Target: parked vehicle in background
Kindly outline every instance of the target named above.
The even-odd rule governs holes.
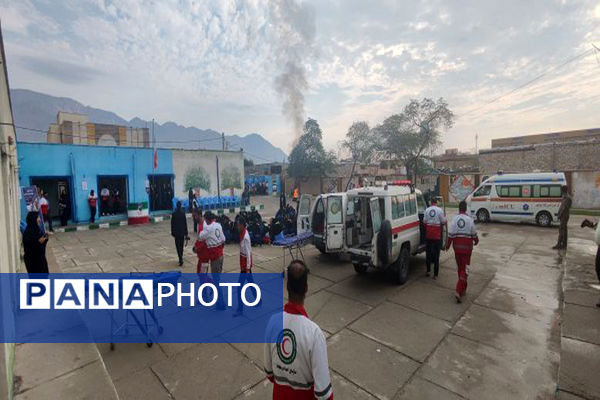
[[[427,206],[421,192],[413,187],[409,181],[400,181],[380,187],[373,187],[354,189],[347,192],[346,231],[346,238],[347,250],[357,273],[363,274],[370,268],[390,269],[396,282],[402,284],[407,281],[411,255],[415,255],[425,250],[424,230],[422,226],[423,214]]]
[[[495,175],[487,179],[470,195],[466,199],[471,216],[479,222],[499,221],[522,222],[534,222],[541,226],[550,226],[557,221],[557,215],[561,200],[561,186],[567,184],[564,173],[553,172],[551,173],[502,174]]]

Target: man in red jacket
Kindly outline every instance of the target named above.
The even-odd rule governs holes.
[[[466,293],[470,262],[473,246],[478,244],[479,241],[474,223],[470,216],[466,215],[467,205],[465,201],[459,202],[459,214],[455,216],[451,223],[448,234],[447,250],[453,245],[458,272],[458,281],[456,287],[456,291],[455,295],[457,303],[461,303],[461,299]]]

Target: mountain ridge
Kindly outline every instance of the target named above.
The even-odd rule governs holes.
[[[58,97],[26,89],[11,89],[10,93],[18,140],[30,142],[46,142],[46,132],[50,123],[55,122],[58,111],[88,114],[90,122],[139,127],[151,127],[152,123],[136,116],[129,120],[124,119],[114,112],[84,105],[76,100],[68,97]],[[167,121],[162,124],[155,123],[154,130],[158,147],[172,148],[217,150],[222,148],[221,133],[213,129],[201,129],[194,126],[185,126],[173,121]],[[280,162],[287,159],[286,153],[280,148],[273,145],[258,133],[252,132],[244,135],[235,134],[225,135],[227,146],[230,150],[243,149],[246,157],[257,164],[268,162]]]

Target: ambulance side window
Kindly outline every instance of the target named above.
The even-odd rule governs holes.
[[[395,196],[391,196],[391,205],[392,219],[398,219],[398,204],[397,197]]]
[[[411,215],[416,215],[417,213],[417,209],[416,196],[415,194],[411,194],[410,197],[410,207]]]
[[[549,196],[552,197],[561,197],[561,186],[559,185],[551,185],[549,189]]]
[[[405,216],[405,212],[404,201],[403,196],[396,196],[397,201],[397,205],[398,209],[397,212],[398,218],[402,218]]]
[[[424,199],[422,194],[418,194],[420,195],[417,195],[417,201],[419,214],[423,214],[427,207]]]

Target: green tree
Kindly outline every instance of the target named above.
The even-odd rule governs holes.
[[[439,146],[441,130],[452,128],[454,121],[454,115],[442,97],[436,101],[426,98],[420,101],[412,99],[402,112],[386,118],[381,125],[377,126],[374,130],[378,140],[381,152],[397,165],[402,163],[407,169],[407,173],[415,183],[426,154],[434,150]]]
[[[360,121],[352,124],[348,130],[346,137],[342,142],[342,148],[350,154],[352,161],[352,169],[346,187],[347,191],[354,175],[357,164],[370,164],[373,160],[376,148],[376,143],[372,132],[367,123],[368,122]]]
[[[196,166],[187,169],[185,175],[185,184],[184,186],[186,193],[189,188],[202,189],[206,191],[210,191],[211,184],[210,179],[204,168],[200,166]]]
[[[332,172],[335,167],[335,154],[324,149],[322,142],[322,132],[317,121],[309,118],[304,125],[303,133],[291,153],[288,159],[289,164],[287,168],[287,175],[297,180],[302,178],[313,177],[325,177]]]
[[[221,171],[221,189],[237,188],[240,189],[242,188],[241,179],[241,174],[239,168],[234,166],[230,166],[232,167],[228,167]]]
[[[244,167],[254,166],[254,164],[253,160],[245,158],[244,159]]]

